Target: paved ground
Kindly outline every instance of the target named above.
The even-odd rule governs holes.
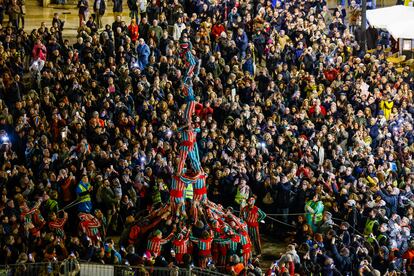
[[[262,238],[262,247],[261,265],[262,269],[268,269],[273,262],[277,259],[279,258],[280,254],[283,254],[288,243],[280,241],[276,241],[275,239],[263,237]]]

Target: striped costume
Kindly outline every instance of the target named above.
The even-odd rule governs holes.
[[[186,70],[183,75],[183,79],[185,83],[194,76],[195,70],[196,72],[197,61],[191,51],[192,50],[192,46],[190,42],[180,42],[180,44],[181,50],[180,55],[183,60],[184,64]]]
[[[214,238],[212,248],[212,258],[214,262],[214,263],[218,264],[219,262],[220,251],[222,247],[225,247],[224,240],[225,237],[224,232],[217,220],[214,220],[210,225],[210,227],[213,232]]]
[[[23,204],[19,206],[20,212],[20,218],[22,222],[23,222],[25,226],[28,226],[28,230],[31,236],[36,238],[40,237],[40,230],[45,224],[46,223],[43,218],[39,210],[37,205],[30,209],[29,208],[25,202],[24,204]]]
[[[46,221],[42,215],[40,211],[40,210],[37,209],[33,215],[33,220],[34,224],[38,227],[37,228],[41,229],[46,225]]]
[[[201,163],[200,161],[198,148],[196,138],[196,133],[201,131],[198,129],[192,130],[188,129],[184,130],[182,129],[180,130],[181,134],[180,153],[180,158],[177,172],[178,176],[182,174],[184,169],[187,156],[190,157],[191,166],[196,173],[202,172]]]
[[[237,254],[238,246],[241,242],[241,235],[234,233],[230,238],[228,246],[228,251],[227,251],[229,256],[234,255],[232,254]]]
[[[216,217],[216,219],[219,218],[226,217],[226,213],[224,211],[222,206],[220,205],[216,205],[215,203],[208,200],[206,202],[209,207],[209,209],[212,215]]]
[[[210,207],[212,206],[208,206],[206,209],[206,213],[208,218],[211,220],[218,220],[219,218],[219,216],[213,211],[215,210]]]
[[[247,265],[251,257],[251,243],[249,235],[249,233],[242,229],[240,229],[240,242],[242,249],[242,260],[245,266]]]
[[[207,194],[206,181],[207,176],[205,173],[201,173],[197,178],[194,184],[194,195],[193,199],[202,202],[206,202],[207,198]]]
[[[85,233],[93,242],[93,244],[96,244],[101,237],[99,229],[101,226],[101,224],[97,218],[92,215],[88,213],[80,213],[78,216],[80,220],[79,226],[79,230],[83,233]]]
[[[160,255],[161,251],[161,246],[169,242],[173,236],[174,235],[173,231],[172,233],[164,239],[160,238],[157,236],[151,237],[153,238],[148,239],[147,245],[147,249],[152,255],[156,257]]]
[[[184,85],[183,92],[186,102],[186,106],[184,114],[184,118],[185,122],[190,123],[191,123],[192,117],[192,116],[194,113],[196,104],[195,97],[192,85]]]
[[[243,229],[246,231],[247,231],[247,224],[246,226],[245,222],[240,221],[240,219],[236,217],[233,213],[229,213],[226,217],[225,219],[227,219],[224,221],[230,225],[234,225],[233,229],[234,228],[238,228]]]
[[[241,235],[238,234],[232,231],[228,232],[226,231],[227,235],[220,239],[215,239],[214,242],[219,245],[219,247],[218,245],[220,255],[218,259],[218,264],[221,265],[225,265],[226,263],[226,259],[227,255],[229,257],[235,254],[238,255],[239,244],[241,244]],[[244,241],[249,243],[249,239],[246,239],[246,241]],[[244,246],[245,249],[248,246]],[[249,260],[249,257],[245,258]],[[245,252],[248,253],[250,252]]]
[[[194,184],[196,180],[196,179],[194,176],[186,174],[185,174],[181,177],[186,185],[187,189],[186,190],[186,199],[189,199],[193,201],[191,208],[191,215],[195,222],[196,221],[198,220],[198,206],[193,200],[194,196]]]
[[[67,220],[67,216],[66,216],[62,218],[57,218],[56,220],[48,222],[48,227],[50,231],[54,233],[57,237],[64,238],[65,238],[64,225],[66,224]]]
[[[211,257],[211,253],[213,238],[210,237],[206,239],[191,237],[191,241],[195,243],[196,244],[198,248],[199,262],[199,267],[206,270],[208,261]]]
[[[192,204],[191,211],[191,215],[193,219],[193,221],[197,221],[199,220],[199,216],[198,203],[197,205],[194,201]]]
[[[256,254],[261,254],[261,246],[259,230],[259,222],[263,220],[266,216],[266,214],[256,206],[251,206],[247,205],[241,210],[240,215],[241,213],[241,218],[245,220],[247,224],[248,228],[248,232],[251,240],[253,243],[255,248]]]
[[[180,176],[174,175],[173,174],[171,182],[170,195],[170,202],[174,211],[176,211],[178,215],[180,211],[179,209],[178,211],[179,206],[181,209],[185,208],[184,203],[184,194],[185,184]]]
[[[189,239],[190,231],[187,231],[186,237],[181,235],[181,240],[179,237],[177,238],[172,241],[172,251],[173,249],[176,255],[176,259],[178,264],[182,264],[183,262],[183,255],[187,254],[189,245]]]

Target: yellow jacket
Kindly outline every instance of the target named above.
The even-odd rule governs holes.
[[[388,120],[390,116],[394,103],[395,102],[391,101],[382,100],[379,106],[381,110],[383,110],[385,118]]]

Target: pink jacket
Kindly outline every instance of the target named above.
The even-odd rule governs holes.
[[[46,61],[47,50],[45,46],[42,44],[35,44],[34,48],[33,46],[32,55],[34,60],[40,59],[44,61]]]

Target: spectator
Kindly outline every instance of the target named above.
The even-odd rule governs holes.
[[[131,41],[135,44],[137,41],[139,37],[138,26],[136,23],[135,19],[131,19],[131,22],[129,26],[128,27],[129,35],[131,39]]]
[[[176,41],[180,39],[182,31],[186,28],[184,23],[183,23],[181,18],[179,18],[177,22],[174,25],[173,39],[176,40]]]
[[[113,8],[114,18],[117,18],[118,16],[122,17],[123,5],[123,1],[121,0],[113,0]]]
[[[86,22],[86,18],[88,17],[89,10],[89,6],[88,1],[84,0],[79,0],[78,4],[77,6],[79,10],[78,15],[79,13],[79,26],[83,25],[82,24],[82,22]]]
[[[12,0],[9,6],[9,17],[13,27],[17,29],[19,28],[19,24],[21,15],[21,8],[18,3],[17,0]]]
[[[104,15],[106,11],[106,1],[104,0],[95,0],[93,6],[93,8],[95,15],[96,22],[99,29],[103,28],[102,22],[102,18]]]
[[[140,38],[139,41],[137,48],[138,58],[138,68],[140,68],[140,70],[144,70],[149,62],[150,50],[148,46],[145,42],[143,38]]]

